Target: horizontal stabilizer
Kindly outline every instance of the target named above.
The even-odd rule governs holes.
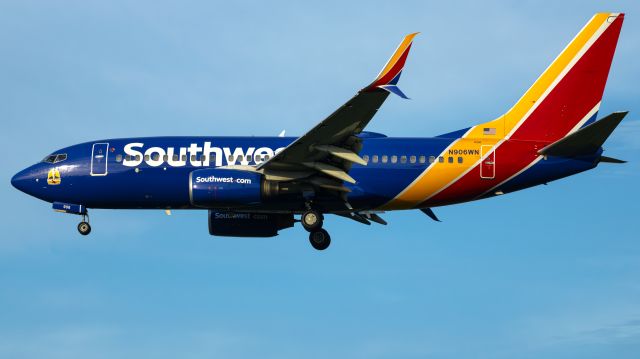
[[[626,163],[627,161],[614,158],[606,156],[601,156],[600,158],[600,162],[608,163],[612,163],[619,164]]]
[[[547,156],[572,157],[595,154],[601,147],[614,130],[628,113],[628,112],[615,112],[565,137],[547,146],[539,151],[539,154]]]

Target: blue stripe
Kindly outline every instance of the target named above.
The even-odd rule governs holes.
[[[447,133],[436,136],[436,137],[441,138],[462,138],[462,136],[472,127],[468,127],[463,129]]]
[[[574,158],[567,158],[550,156],[546,159],[541,160],[531,167],[512,179],[508,181],[497,189],[503,191],[504,193],[511,192],[546,183],[576,174],[596,167],[601,151],[591,156],[586,156]]]

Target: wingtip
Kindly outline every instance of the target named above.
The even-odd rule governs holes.
[[[386,90],[404,98],[409,98],[397,89],[397,83],[405,65],[405,63],[412,45],[413,40],[420,32],[414,32],[405,36],[394,52],[376,78],[365,90],[382,89]]]
[[[405,95],[396,85],[380,85],[378,87],[383,89],[391,93],[393,93],[404,99],[411,99]]]
[[[405,37],[405,39],[407,39],[411,41],[413,41],[414,38],[422,32],[415,32],[413,33],[407,34]]]

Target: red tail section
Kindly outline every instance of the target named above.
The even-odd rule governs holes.
[[[624,18],[624,14],[615,14],[606,13],[595,15],[590,21],[533,86],[544,85],[553,78],[551,82],[540,96],[534,89],[527,92],[519,102],[525,101],[532,104],[531,109],[518,122],[517,115],[509,111],[505,116],[505,126],[509,122],[516,123],[509,137],[513,139],[546,141],[553,142],[580,128],[586,123],[594,120],[600,104],[611,64]]]
[[[433,163],[412,183],[382,208],[421,208],[471,200],[494,190],[504,183],[530,168],[542,158],[538,153],[540,149],[576,131],[596,118],[624,17],[622,13],[597,13],[586,25],[518,101],[505,114],[494,120],[471,127],[459,139],[454,140],[440,156],[463,153],[468,149],[478,147],[482,150],[479,158],[467,158],[474,161],[470,166],[452,166],[445,163]]]

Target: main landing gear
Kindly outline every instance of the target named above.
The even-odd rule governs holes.
[[[82,221],[78,224],[77,228],[79,233],[84,236],[88,235],[91,231],[91,227],[88,221],[88,214],[83,214],[82,217]]]
[[[315,210],[310,209],[303,213],[301,217],[301,221],[302,225],[309,233],[309,240],[313,248],[317,250],[324,250],[329,247],[331,240],[329,233],[326,230],[322,229],[323,221],[324,217],[321,213]]]

